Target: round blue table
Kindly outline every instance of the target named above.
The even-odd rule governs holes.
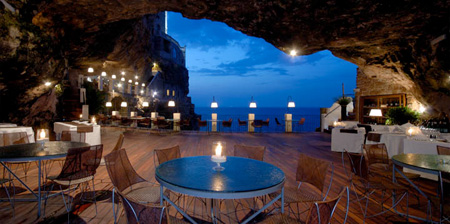
[[[161,185],[161,205],[164,199],[171,204],[192,223],[196,223],[167,197],[163,193],[164,187],[176,192],[196,197],[215,199],[231,199],[252,198],[276,192],[281,190],[281,193],[271,201],[265,205],[257,212],[241,223],[246,223],[255,217],[265,209],[276,201],[281,200],[283,205],[283,200],[285,176],[284,172],[274,165],[264,162],[256,160],[238,157],[227,157],[227,161],[220,165],[226,169],[219,172],[212,169],[217,164],[211,161],[211,156],[199,156],[195,157],[187,157],[176,159],[160,164],[156,169],[155,175],[156,179]],[[282,211],[284,206],[281,206]]]

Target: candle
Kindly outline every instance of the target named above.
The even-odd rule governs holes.
[[[42,129],[39,135],[40,137],[40,139],[45,139],[46,135],[45,130]]]
[[[92,117],[91,123],[96,124],[96,120],[95,117]]]
[[[212,155],[211,160],[212,161],[217,163],[221,163],[226,161],[226,157],[222,155],[222,146],[220,142],[216,147],[215,150],[215,155]]]
[[[334,121],[333,126],[337,127],[335,126],[337,126],[337,121]]]

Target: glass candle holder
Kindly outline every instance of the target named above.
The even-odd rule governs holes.
[[[216,141],[212,143],[212,152],[211,161],[216,163],[218,165],[214,167],[213,166],[213,170],[218,171],[224,171],[222,170],[226,169],[219,164],[226,162],[226,142]]]

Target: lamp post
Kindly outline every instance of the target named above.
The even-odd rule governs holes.
[[[289,113],[289,108],[295,108],[295,102],[293,101],[291,96],[288,97],[287,110],[287,114],[286,112],[284,119],[285,117],[285,132],[287,133],[291,133],[292,131],[292,115],[293,114]]]
[[[214,96],[213,95],[213,100],[211,104],[211,108],[213,109],[213,112],[211,116],[212,121],[211,124],[211,131],[213,132],[217,132],[217,113],[215,113],[215,109],[218,108],[218,103],[216,101]]]
[[[253,113],[251,113],[252,109],[257,108],[257,105],[253,98],[253,95],[251,98],[251,101],[249,105],[250,110],[250,113],[248,115],[248,132],[254,132],[254,129],[253,125],[252,125],[255,119],[255,114]]]

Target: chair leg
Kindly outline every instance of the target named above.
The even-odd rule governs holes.
[[[94,178],[92,180],[92,185],[94,197],[94,202],[96,213],[97,216],[97,212],[96,197],[96,193],[95,189]]]

